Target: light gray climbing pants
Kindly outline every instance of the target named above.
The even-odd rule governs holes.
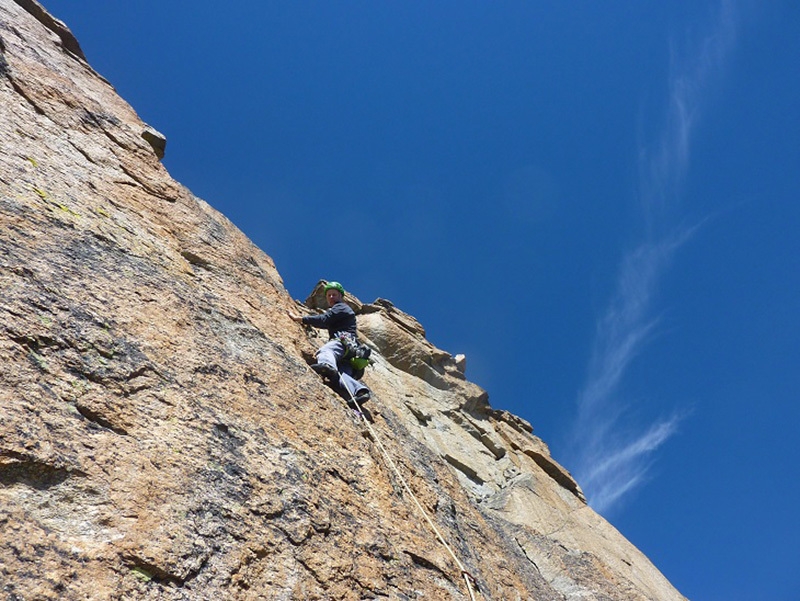
[[[344,360],[345,349],[342,343],[338,340],[334,340],[329,341],[317,351],[317,362],[321,364],[325,364],[336,369],[339,373],[339,384],[348,391],[350,395],[354,397],[363,390],[368,390],[366,385],[352,377],[352,368],[348,361]]]

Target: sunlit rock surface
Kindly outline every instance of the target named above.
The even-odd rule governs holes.
[[[322,306],[319,285],[303,305],[290,298],[272,261],[224,217],[171,178],[159,161],[164,141],[90,68],[70,31],[31,0],[0,0],[0,290],[0,358],[0,592],[7,599],[468,599],[470,594],[457,564],[426,523],[365,425],[308,367],[322,332],[305,330],[287,317],[287,310],[312,312]],[[359,313],[360,334],[374,351],[364,379],[375,393],[367,408],[372,427],[412,491],[477,585],[480,599],[678,600],[683,598],[639,551],[587,506],[579,486],[523,419],[490,407],[487,393],[465,378],[464,360],[434,347],[416,320],[383,299],[367,304],[349,296]]]

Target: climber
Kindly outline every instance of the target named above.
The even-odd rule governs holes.
[[[360,406],[370,399],[370,391],[364,384],[354,377],[350,362],[345,358],[348,353],[348,347],[357,347],[356,334],[356,316],[351,307],[344,302],[344,288],[339,282],[331,281],[326,284],[324,290],[329,309],[320,315],[302,316],[289,311],[289,317],[299,323],[319,328],[327,328],[330,340],[317,351],[317,363],[310,367],[325,378],[339,383]]]

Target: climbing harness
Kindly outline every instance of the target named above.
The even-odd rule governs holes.
[[[475,593],[473,587],[479,592],[476,579],[467,571],[462,563],[456,555],[411,489],[372,426],[364,414],[358,402],[353,394],[348,390],[349,395],[356,412],[366,426],[371,436],[381,451],[390,467],[406,492],[414,502],[418,511],[422,516],[436,535],[439,541],[446,549],[458,567],[465,582],[468,590],[471,601],[476,601]]]
[[[332,338],[339,341],[342,345],[344,349],[344,355],[342,359],[349,362],[354,370],[363,372],[369,363],[369,358],[371,354],[371,348],[364,344],[360,344],[357,340],[355,334],[347,331],[339,331],[334,334]]]

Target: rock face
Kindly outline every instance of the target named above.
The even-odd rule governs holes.
[[[2,296],[0,327],[0,590],[7,599],[470,599],[678,600],[683,598],[639,551],[587,506],[577,483],[552,457],[525,420],[489,407],[487,393],[465,379],[463,357],[455,358],[429,343],[419,322],[383,299],[367,305],[351,297],[364,341],[375,350],[365,380],[376,394],[368,406],[369,428],[307,366],[321,338],[290,320],[286,310],[314,311],[323,301],[318,286],[303,306],[290,298],[272,261],[224,217],[170,178],[158,159],[164,143],[88,64],[70,31],[33,0],[0,0],[0,281]],[[453,552],[447,551],[415,504],[415,498]],[[457,561],[472,575],[479,592],[470,592]]]

